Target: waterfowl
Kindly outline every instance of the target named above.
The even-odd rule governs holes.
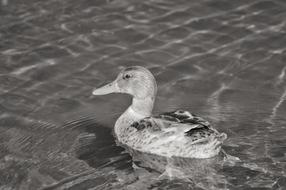
[[[228,136],[224,133],[220,133],[210,125],[210,123],[202,118],[183,110],[179,110],[163,113],[156,116],[151,115],[157,91],[157,85],[154,77],[148,69],[140,66],[132,66],[120,72],[114,81],[92,91],[93,95],[103,95],[111,93],[126,93],[133,96],[132,103],[122,115],[117,120],[115,124],[114,130],[117,140],[124,145],[136,150],[157,155],[168,157],[199,158],[208,158],[216,156],[220,152],[222,143]]]

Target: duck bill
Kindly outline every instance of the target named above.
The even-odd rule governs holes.
[[[92,94],[95,95],[104,95],[116,92],[118,92],[118,87],[117,89],[116,81],[114,81],[108,84],[93,90]]]

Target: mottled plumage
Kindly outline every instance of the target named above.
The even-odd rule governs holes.
[[[196,131],[199,129],[203,131],[207,131],[214,132],[214,131],[210,129],[210,123],[202,118],[188,112],[189,111],[178,110],[176,111],[168,112],[161,114],[160,114],[157,116],[152,116],[154,117],[153,118],[165,120],[170,122],[171,124],[172,122],[186,124],[192,125],[197,127],[190,129],[190,131],[187,131],[186,134],[187,136]],[[147,117],[139,121],[134,122],[131,126],[137,128],[135,129],[141,130],[145,128],[152,127],[151,125],[152,123],[150,120],[152,117]]]
[[[134,127],[137,131],[147,130],[150,132],[159,132],[159,131],[163,133],[165,128],[180,127],[184,128],[185,129],[184,134],[188,139],[194,143],[197,142],[203,142],[201,141],[206,140],[210,137],[213,136],[220,137],[220,135],[216,130],[211,127],[210,123],[202,118],[188,112],[189,111],[178,110],[176,111],[168,112],[161,114],[157,116],[149,117],[147,117],[138,121],[133,122],[130,127]],[[175,135],[174,133],[171,135]]]

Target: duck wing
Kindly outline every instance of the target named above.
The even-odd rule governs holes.
[[[158,136],[170,136],[172,135],[178,137],[185,137],[193,144],[207,142],[215,137],[216,138],[222,138],[223,141],[226,137],[223,132],[223,138],[221,136],[221,134],[211,126],[209,122],[204,119],[200,117],[190,113],[191,112],[180,110],[168,112],[152,117],[147,117],[138,121],[134,122],[131,126],[136,128],[139,131],[144,131],[146,130],[153,134],[156,133],[161,134]]]
[[[201,117],[198,116],[187,111],[181,110],[177,110],[177,111],[162,113],[164,114],[158,115],[163,119],[173,121],[179,123],[176,125],[183,126],[188,130],[184,130],[184,135],[189,138],[190,141],[191,139],[192,144],[208,142],[209,140],[213,140],[213,138],[215,138],[220,141],[222,141],[226,139],[226,134],[223,133],[221,134],[215,129],[210,125],[210,123]]]
[[[207,127],[210,127],[210,123],[204,119],[191,113],[187,111],[181,110],[176,110],[178,111],[167,112],[159,115],[158,117],[162,119],[163,119],[180,123],[185,124],[195,125],[196,124]]]

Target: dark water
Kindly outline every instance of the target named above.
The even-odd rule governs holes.
[[[64,0],[2,0],[0,8],[0,139],[0,189],[59,189],[212,189],[286,189],[286,149],[285,140],[286,130],[286,4],[285,0],[149,0],[145,1],[133,0],[84,0],[80,1]],[[140,153],[128,152],[121,147],[117,146],[112,135],[112,130],[115,120],[130,103],[130,97],[123,95],[91,96],[92,89],[114,78],[120,69],[132,65],[140,65],[149,68],[155,75],[159,88],[154,113],[182,108],[198,114],[209,120],[219,131],[227,133],[229,137],[223,148],[228,154],[240,158],[241,162],[229,164],[214,160],[192,161],[182,168],[189,169],[187,179],[164,179],[154,166],[168,166],[172,161],[162,159]],[[183,165],[187,162],[183,161],[173,165]]]

